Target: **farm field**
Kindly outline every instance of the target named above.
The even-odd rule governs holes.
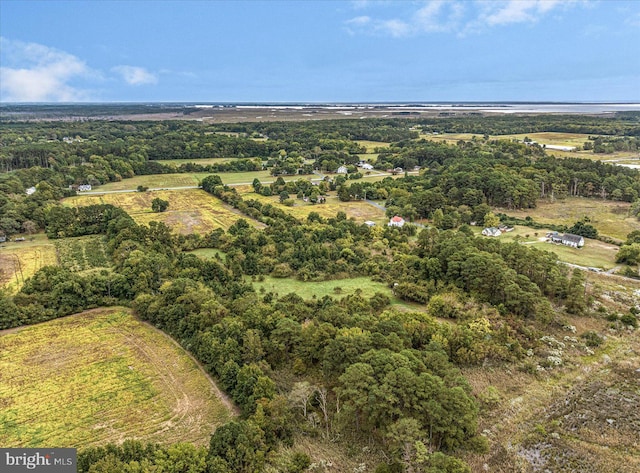
[[[533,209],[517,210],[496,209],[498,211],[514,217],[523,218],[529,216],[537,222],[544,224],[562,224],[570,226],[585,216],[589,217],[593,226],[598,230],[599,234],[606,235],[621,240],[625,240],[627,234],[634,230],[640,230],[640,222],[628,215],[630,204],[623,202],[604,201],[599,199],[573,197],[553,202],[539,200],[537,207]]]
[[[217,228],[228,229],[239,217],[239,213],[218,199],[199,189],[185,189],[183,190],[174,190],[96,195],[81,195],[68,198],[63,201],[64,205],[76,207],[97,204],[111,204],[123,208],[138,224],[147,224],[152,221],[161,221],[179,233],[184,234],[194,233],[205,234]],[[160,213],[151,212],[151,201],[157,197],[170,202],[168,210]],[[244,217],[247,221],[253,222],[250,218]],[[262,226],[258,222],[254,222],[256,226]]]
[[[20,288],[25,280],[33,275],[38,270],[44,266],[58,264],[56,253],[56,249],[52,241],[47,238],[45,234],[38,234],[31,237],[27,237],[27,240],[22,242],[8,242],[0,245],[0,288],[5,287],[11,292],[16,291]]]
[[[54,245],[56,250],[57,258],[61,266],[72,271],[81,271],[94,268],[108,267],[110,265],[108,257],[106,253],[104,237],[97,235],[87,236],[54,240]]]
[[[0,426],[0,444],[6,447],[38,447],[56,445],[83,447],[132,438],[165,444],[184,441],[202,445],[206,444],[213,429],[232,418],[231,406],[220,397],[217,388],[187,353],[168,337],[150,326],[138,321],[124,308],[98,309],[32,326],[0,332]]]
[[[221,258],[223,261],[226,256],[226,253],[220,250],[213,248],[202,248],[194,250],[187,252],[187,253],[195,255],[203,259],[214,259]]]
[[[363,223],[368,220],[374,221],[379,225],[385,224],[388,220],[385,216],[384,211],[364,201],[358,201],[342,202],[335,196],[327,196],[327,201],[323,204],[316,204],[306,203],[296,198],[294,207],[288,207],[280,203],[278,196],[264,196],[251,192],[242,195],[245,200],[253,199],[265,203],[269,203],[300,219],[306,219],[310,212],[316,212],[325,218],[334,218],[339,211],[345,212],[348,218],[352,217],[358,222]]]

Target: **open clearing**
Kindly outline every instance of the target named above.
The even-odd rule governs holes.
[[[375,148],[387,148],[391,145],[390,144],[389,142],[379,142],[367,140],[354,140],[358,145],[363,146],[365,147],[367,151],[365,152],[370,153],[374,153]]]
[[[124,307],[94,310],[41,324],[0,332],[0,445],[7,447],[35,447],[50,446],[83,447],[132,438],[158,443],[189,442],[204,446],[215,427],[230,420],[232,413],[218,393],[217,388],[186,352],[160,331],[137,320]]]
[[[106,253],[105,242],[104,236],[96,235],[87,236],[54,240],[56,251],[58,258],[59,264],[72,271],[81,271],[94,268],[102,268],[110,266],[109,259]]]
[[[123,208],[138,224],[147,224],[152,221],[163,222],[177,232],[183,234],[197,233],[205,234],[217,228],[227,229],[241,216],[238,212],[215,197],[199,189],[186,189],[182,190],[175,190],[95,195],[81,195],[64,199],[63,204],[76,207],[97,204],[110,204]],[[151,211],[151,203],[154,198],[159,198],[169,201],[169,209],[164,212],[158,213]],[[262,225],[245,216],[246,220],[258,226]]]
[[[601,235],[606,235],[621,240],[625,240],[627,234],[634,230],[640,230],[640,223],[633,217],[629,216],[630,203],[616,202],[597,199],[572,197],[552,202],[540,200],[535,209],[514,210],[500,209],[495,210],[511,216],[522,218],[529,216],[537,222],[544,224],[558,224],[571,226],[577,221],[586,216],[591,220],[590,224],[594,226]]]
[[[278,208],[289,213],[297,218],[304,220],[312,212],[316,212],[324,218],[334,218],[339,211],[345,212],[348,218],[354,218],[357,222],[362,223],[368,220],[374,221],[379,225],[385,224],[389,219],[386,219],[384,211],[364,201],[356,201],[342,202],[335,196],[327,196],[325,204],[316,204],[308,203],[294,197],[295,206],[291,207],[286,206],[280,203],[278,196],[263,196],[252,192],[248,192],[242,196],[246,200],[254,199],[263,203],[269,203]]]
[[[224,162],[233,161],[239,158],[194,158],[190,159],[181,159],[159,160],[152,161],[155,162],[166,165],[180,166],[182,164],[193,163],[201,165],[219,164]]]
[[[394,296],[390,288],[385,283],[373,281],[367,277],[360,277],[320,281],[302,281],[292,278],[276,278],[269,276],[265,276],[263,281],[252,281],[252,285],[258,293],[267,292],[272,292],[279,297],[294,293],[306,300],[315,298],[320,299],[325,296],[330,296],[337,299],[353,294],[359,290],[364,298],[368,299],[376,293],[381,293],[390,298],[392,307],[404,311],[425,311],[427,306],[417,303],[404,301]]]
[[[581,266],[601,268],[607,270],[616,266],[615,259],[620,247],[592,239],[585,239],[585,247],[578,249],[559,244],[555,244],[545,241],[545,235],[552,230],[548,229],[535,229],[523,226],[515,226],[514,231],[502,234],[498,239],[502,242],[508,242],[517,241],[528,246],[532,246],[538,249],[555,253],[560,261]],[[481,227],[474,227],[474,231],[479,235],[481,231]]]
[[[27,240],[22,242],[8,242],[0,245],[0,287],[5,287],[13,292],[18,290],[26,279],[30,277],[38,270],[44,266],[57,264],[56,249],[53,243],[43,234],[38,234],[31,237],[27,237]]]
[[[220,176],[224,184],[231,185],[247,183],[251,184],[256,177],[261,181],[271,182],[277,179],[270,175],[270,171],[252,171],[249,172],[207,173],[182,173],[162,174],[142,175],[129,178],[116,182],[111,182],[94,188],[93,191],[98,192],[105,192],[129,190],[137,189],[138,185],[154,189],[197,186],[206,177],[213,174]],[[305,176],[294,175],[292,176],[282,176],[286,181],[298,179]]]

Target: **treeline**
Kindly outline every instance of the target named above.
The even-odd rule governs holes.
[[[480,222],[492,206],[512,209],[533,208],[540,199],[560,199],[570,196],[588,197],[633,202],[640,196],[640,175],[636,170],[585,159],[557,159],[543,155],[542,150],[507,141],[479,142],[467,142],[452,146],[426,141],[398,143],[381,153],[378,162],[384,160],[390,167],[400,166],[407,170],[419,165],[422,169],[420,176],[408,176],[403,179],[386,178],[379,182],[345,182],[338,190],[339,199],[346,201],[366,198],[386,200],[389,215],[400,214],[406,219],[433,218],[436,211],[444,212],[444,229],[475,221]]]
[[[422,125],[425,131],[434,131],[442,133],[474,133],[480,136],[485,134],[496,135],[517,134],[543,132],[552,132],[632,136],[640,137],[640,118],[637,114],[629,113],[618,113],[610,117],[603,117],[584,115],[497,115],[480,117],[476,115],[472,116],[461,116],[432,119],[420,119],[415,122]]]

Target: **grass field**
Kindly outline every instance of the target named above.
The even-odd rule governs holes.
[[[345,212],[348,218],[352,217],[358,222],[363,223],[368,220],[373,221],[380,225],[384,224],[389,220],[386,219],[384,211],[364,201],[358,201],[342,202],[335,196],[328,196],[325,204],[316,204],[306,203],[298,199],[294,199],[295,205],[290,207],[280,204],[278,196],[274,196],[268,197],[256,194],[252,192],[248,192],[242,196],[245,200],[254,199],[264,203],[269,203],[283,210],[300,219],[306,219],[310,212],[316,212],[325,218],[335,217],[339,211]]]
[[[367,151],[365,152],[369,153],[373,153],[376,148],[386,148],[390,146],[390,143],[386,142],[380,142],[365,140],[355,140],[355,141],[358,145],[363,146],[365,147]]]
[[[173,174],[159,174],[135,176],[121,181],[108,183],[94,188],[94,191],[101,192],[129,190],[135,190],[139,186],[144,186],[153,189],[196,186],[203,179],[213,173],[175,173]],[[221,177],[224,184],[231,185],[246,183],[251,184],[256,177],[264,182],[271,182],[276,179],[270,175],[269,171],[253,171],[251,172],[239,172],[215,173]],[[283,176],[285,181],[294,180],[302,176]]]
[[[238,158],[197,158],[195,159],[181,159],[163,160],[159,160],[153,161],[161,164],[168,165],[178,166],[182,164],[190,163],[194,163],[202,165],[218,164],[234,160]]]
[[[378,292],[389,297],[394,308],[404,311],[425,311],[427,306],[398,299],[393,295],[391,290],[386,284],[373,281],[367,277],[360,277],[322,281],[303,282],[292,278],[274,278],[266,275],[263,281],[253,281],[252,284],[255,290],[261,293],[263,289],[267,292],[272,292],[281,297],[293,292],[306,300],[315,297],[319,299],[327,295],[337,299],[353,294],[359,289],[363,297],[368,299]]]
[[[63,201],[65,205],[74,206],[83,206],[95,204],[107,203],[123,208],[138,224],[147,224],[151,221],[158,221],[163,222],[180,234],[194,233],[205,234],[216,228],[228,228],[240,217],[239,213],[216,198],[199,189],[185,189],[183,190],[175,190],[95,195],[82,195],[68,198]],[[161,213],[154,213],[151,209],[151,201],[157,197],[170,202],[168,210]],[[262,226],[258,222],[254,222],[256,226]],[[245,216],[244,218],[251,222],[253,221]]]
[[[225,256],[226,258],[226,253],[217,249],[211,248],[202,248],[194,250],[188,252],[189,254],[193,254],[203,259],[214,259],[221,258],[224,262]]]
[[[544,224],[562,224],[570,226],[587,215],[591,220],[591,224],[597,229],[600,234],[621,240],[625,240],[627,234],[634,230],[640,230],[640,222],[628,215],[630,203],[607,201],[598,199],[578,198],[568,198],[554,202],[544,201],[539,201],[536,208],[517,211],[502,209],[496,210],[511,216],[522,218],[530,216],[537,222]]]
[[[72,271],[81,271],[89,269],[109,266],[109,260],[106,253],[104,237],[97,235],[54,240],[54,244],[60,265]]]
[[[54,244],[43,234],[38,234],[31,237],[27,237],[27,240],[22,242],[8,242],[0,245],[0,287],[5,287],[12,292],[17,291],[22,285],[25,279],[31,276],[38,270],[44,266],[57,264],[56,250]]]
[[[183,441],[202,445],[207,444],[213,428],[231,419],[231,411],[219,396],[218,390],[187,353],[161,332],[134,319],[126,309],[99,309],[33,326],[0,332],[0,444],[4,447],[35,447],[50,446],[83,447],[132,438],[164,444]]]

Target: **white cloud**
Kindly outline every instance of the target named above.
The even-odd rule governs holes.
[[[70,85],[71,80],[94,74],[84,62],[75,56],[66,52],[35,43],[30,43],[0,38],[0,55],[3,64],[0,68],[0,101],[15,102],[79,101],[88,99],[88,92]]]
[[[455,0],[424,0],[405,17],[387,18],[375,18],[368,16],[359,16],[347,21],[349,33],[383,33],[395,37],[415,36],[419,34],[452,32],[460,34],[483,31],[488,28],[523,22],[533,23],[548,15],[554,10],[565,9],[579,3],[588,4],[577,0],[477,0],[473,2],[466,2]],[[359,4],[359,9],[365,9],[369,4]]]
[[[385,19],[374,19],[368,16],[361,16],[350,19],[346,23],[357,31],[388,34],[394,37],[405,37],[421,33],[444,32],[453,30],[459,21],[464,8],[459,1],[432,0],[421,3],[421,6],[406,19],[397,18]]]
[[[495,7],[487,14],[480,15],[479,21],[490,26],[501,25],[513,23],[528,22],[537,21],[545,14],[559,6],[563,3],[568,4],[559,0],[509,0],[511,1],[497,3]]]
[[[158,81],[158,77],[154,74],[141,67],[126,65],[120,65],[112,68],[112,71],[121,75],[122,77],[128,84],[133,85],[156,84]]]

